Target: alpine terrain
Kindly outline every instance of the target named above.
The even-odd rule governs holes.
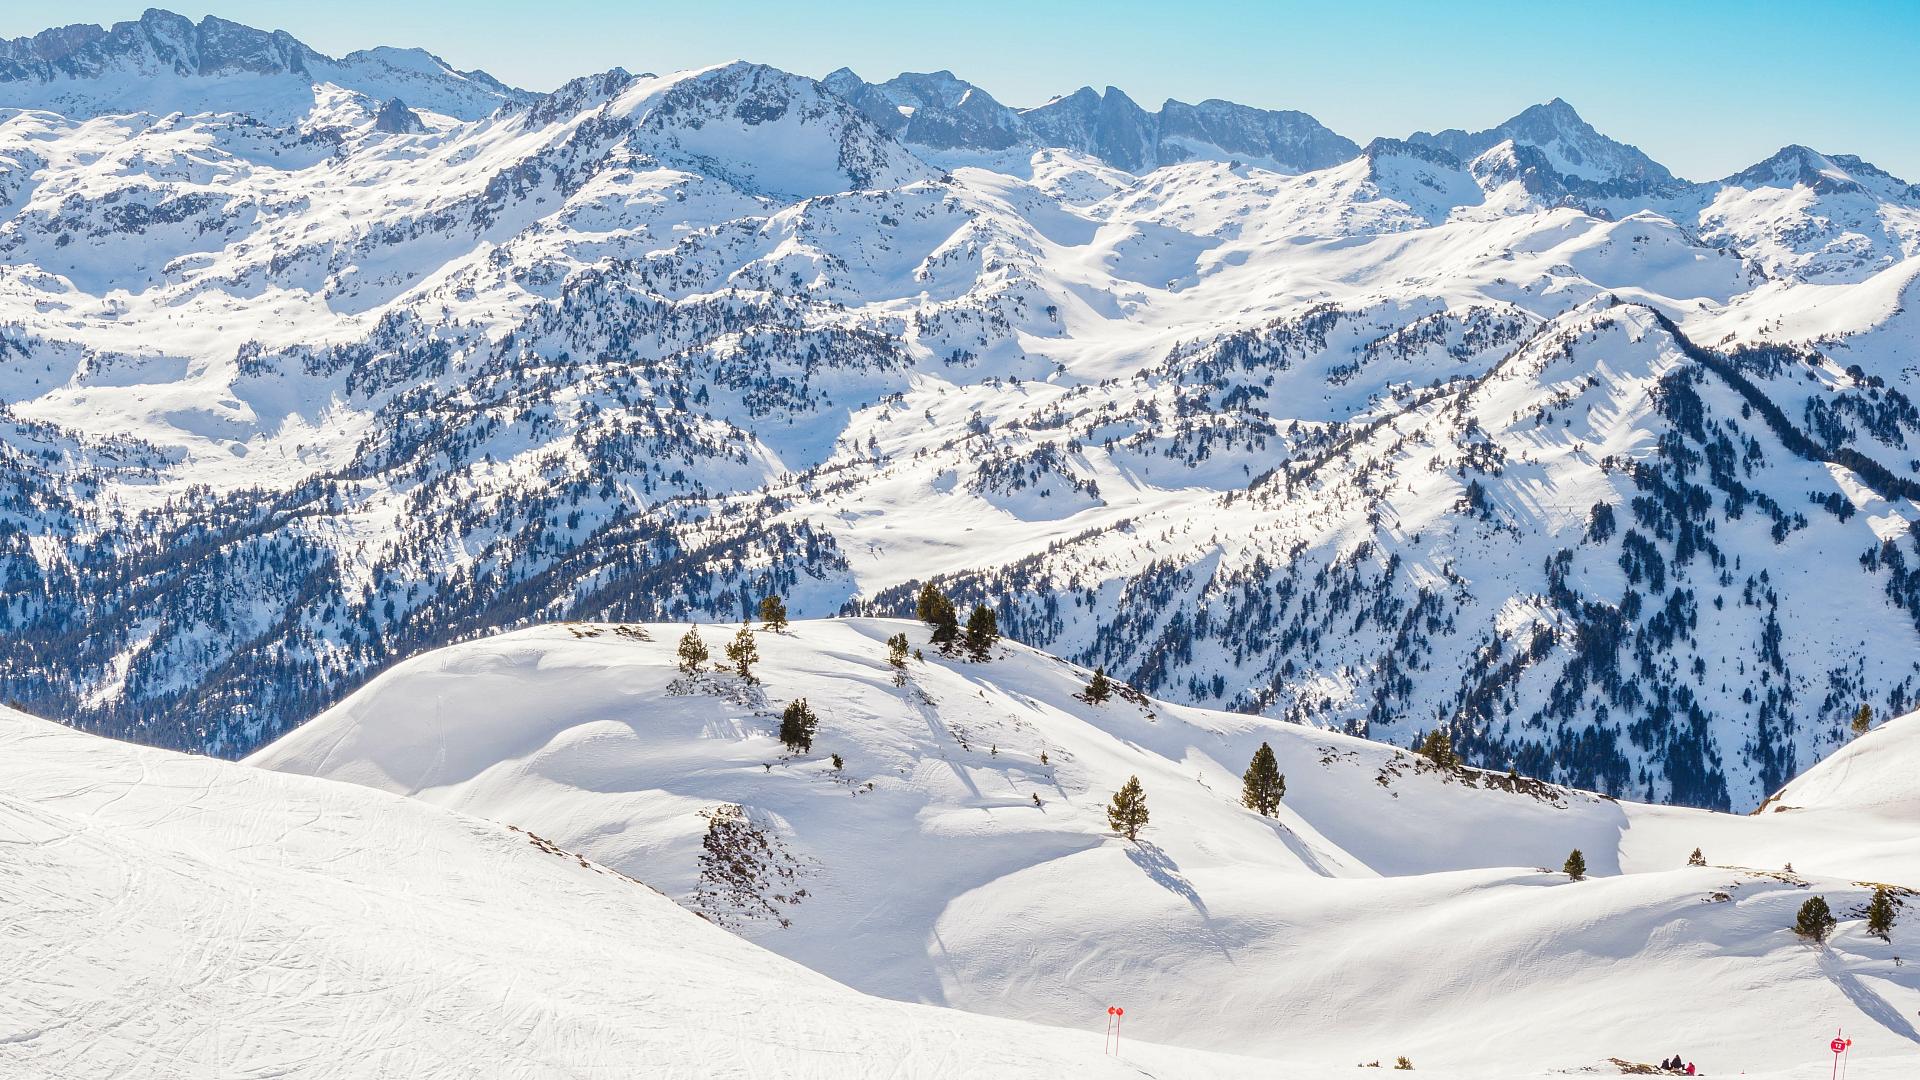
[[[0,455],[4,455],[0,677],[9,698],[92,731],[232,757],[262,745],[404,656],[501,626],[554,618],[736,617],[766,592],[787,594],[797,615],[902,612],[921,581],[991,605],[1010,634],[1169,698],[1399,742],[1444,729],[1471,762],[1654,801],[1744,810],[1838,745],[1860,703],[1895,714],[1914,701],[1920,618],[1913,284],[1920,263],[1920,191],[1857,158],[1792,147],[1730,178],[1688,183],[1554,100],[1493,129],[1349,142],[1306,116],[1212,101],[1144,110],[1114,88],[1014,110],[951,74],[810,78],[742,62],[661,77],[609,70],[537,96],[403,48],[327,57],[282,34],[152,10],[135,23],[61,29],[0,45]]]
[[[1837,146],[1789,146],[1722,179],[1685,178],[1553,98],[1486,129],[1339,134],[1306,113],[1213,99],[1151,103],[1106,85],[1017,106],[951,72],[801,74],[743,60],[670,73],[586,72],[545,94],[377,41],[335,57],[282,32],[155,11],[0,40],[0,902],[0,1075],[1321,1076],[1379,1062],[1457,1077],[1631,1071],[1679,1050],[1714,1071],[1797,1077],[1842,1028],[1861,1077],[1894,1076],[1920,1044],[1920,980],[1904,960],[1920,852],[1920,188]],[[1091,1046],[1101,1020],[1126,1026],[1127,1050]]]

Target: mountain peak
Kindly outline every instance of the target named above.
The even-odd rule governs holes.
[[[1679,183],[1670,171],[1632,145],[1613,140],[1595,130],[1564,98],[1556,97],[1548,102],[1530,106],[1501,124],[1479,132],[1450,129],[1436,133],[1416,132],[1408,141],[1445,149],[1463,161],[1474,160],[1506,141],[1541,152],[1533,166],[1549,170],[1563,187],[1592,189],[1610,194],[1636,194],[1671,188]]]
[[[1828,155],[1801,144],[1789,144],[1762,161],[1725,179],[1722,183],[1740,187],[1805,187],[1821,194],[1835,194],[1868,192],[1884,198],[1911,198],[1912,190],[1904,181],[1854,155]]]
[[[332,59],[281,30],[267,31],[208,14],[198,22],[163,8],[149,8],[137,19],[108,26],[75,24],[0,42],[0,107],[41,108],[76,117],[143,112],[240,112],[274,124],[295,123],[314,107],[312,87],[325,82],[359,94],[369,112],[385,99],[402,96],[432,110],[471,120],[488,114],[502,103],[533,98],[481,72],[458,72],[426,50],[379,47]],[[274,89],[231,83],[234,78],[274,79]]]

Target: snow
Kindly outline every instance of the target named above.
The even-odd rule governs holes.
[[[1713,1074],[1778,1068],[1835,1025],[1859,1033],[1858,1057],[1912,1060],[1920,980],[1894,959],[1903,949],[1866,937],[1856,915],[1871,882],[1920,880],[1920,843],[1897,817],[1777,812],[1748,817],[1635,804],[1547,786],[1530,795],[1425,767],[1405,751],[1296,725],[1122,697],[1097,706],[1075,698],[1088,673],[1011,643],[983,664],[941,657],[916,624],[853,618],[758,633],[758,685],[711,673],[689,681],[672,666],[682,624],[568,624],[524,630],[434,652],[397,666],[337,707],[248,759],[250,765],[359,783],[494,820],[517,822],[712,915],[753,941],[867,993],[1073,1027],[1108,1000],[1125,1000],[1134,1030],[1156,1041],[1332,1067],[1403,1053],[1431,1066],[1509,1075],[1589,1067],[1611,1055],[1657,1057],[1676,1039]],[[701,896],[702,812],[737,804],[784,847],[805,899],[757,915]],[[1238,773],[1261,740],[1272,743],[1289,790],[1275,820],[1238,807]],[[1142,778],[1153,819],[1137,845],[1106,828],[1105,800],[1131,774]],[[1786,928],[1809,891],[1824,894],[1847,921],[1825,951],[1803,944]],[[773,736],[781,708],[804,697],[822,720],[811,754],[786,754]],[[1860,742],[1800,783],[1809,785],[1879,739],[1889,768],[1911,757],[1893,735],[1920,722],[1908,716]],[[925,652],[896,687],[882,641],[902,630]],[[1583,849],[1593,878],[1576,884],[1554,871],[1571,848]],[[733,626],[696,627],[716,657]],[[1823,790],[1855,791],[1848,771]],[[1696,845],[1713,865],[1684,865]]]
[[[1094,1024],[1067,1031],[864,997],[704,923],[645,886],[519,831],[361,788],[110,742],[0,709],[0,894],[7,898],[6,949],[0,959],[9,1005],[0,1015],[0,1073],[10,1076],[535,1077],[624,1074],[718,1077],[1081,1076],[1266,1076],[1272,1065],[1129,1042],[1118,1059],[1103,1056]]]

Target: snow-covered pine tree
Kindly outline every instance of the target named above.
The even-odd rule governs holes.
[[[1102,704],[1111,696],[1112,690],[1111,682],[1105,674],[1104,667],[1100,665],[1095,671],[1087,687],[1084,695],[1087,701],[1094,704]]]
[[[1823,896],[1814,896],[1805,901],[1798,911],[1794,928],[1795,933],[1818,943],[1824,943],[1837,922]]]
[[[992,609],[983,604],[976,604],[970,614],[967,624],[964,643],[970,658],[976,661],[990,660],[992,647],[999,639],[996,616]]]
[[[1273,816],[1285,793],[1285,777],[1277,770],[1277,761],[1269,744],[1264,741],[1254,754],[1243,776],[1242,805],[1265,816]]]
[[[800,753],[809,753],[818,723],[817,718],[804,698],[797,698],[788,704],[782,715],[778,736],[787,749]]]
[[[685,674],[695,674],[708,660],[711,654],[695,628],[690,627],[678,643],[677,652],[679,670]]]
[[[1149,815],[1144,791],[1137,776],[1132,776],[1113,797],[1108,810],[1109,825],[1130,841],[1136,841],[1141,829],[1148,823]]]
[[[788,624],[788,614],[783,598],[777,595],[764,597],[759,606],[759,615],[765,629],[772,631],[783,631]]]
[[[760,658],[749,626],[743,621],[739,630],[732,641],[726,646],[726,655],[740,677],[749,682],[756,681],[751,671],[751,665],[758,662]]]
[[[1583,853],[1577,848],[1571,851],[1563,866],[1563,870],[1572,881],[1580,881],[1585,878],[1587,868]]]
[[[1867,909],[1868,933],[1890,942],[1890,934],[1896,918],[1896,909],[1890,889],[1885,886],[1877,886]]]

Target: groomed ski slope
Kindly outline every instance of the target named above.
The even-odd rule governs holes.
[[[12,1079],[276,1077],[326,1078],[871,1077],[1271,1077],[1272,1065],[1128,1042],[1123,1059],[1103,1057],[1099,1030],[1067,1031],[865,997],[704,923],[645,886],[499,825],[358,787],[111,742],[0,708],[0,1075]]]
[[[432,652],[390,670],[343,703],[248,760],[257,766],[356,782],[528,829],[647,882],[767,947],[867,993],[1085,1029],[1110,1002],[1127,1005],[1130,1030],[1153,1040],[1333,1068],[1409,1054],[1419,1067],[1519,1076],[1685,1053],[1713,1075],[1828,1063],[1820,1048],[1838,1026],[1856,1036],[1855,1063],[1915,1061],[1920,970],[1899,960],[1917,932],[1904,918],[1888,945],[1863,933],[1867,882],[1920,882],[1920,840],[1901,814],[1865,814],[1845,772],[1872,750],[1902,758],[1911,716],[1865,737],[1788,790],[1790,809],[1743,817],[1621,802],[1487,774],[1441,771],[1393,748],[1297,725],[1121,697],[1097,706],[1076,698],[1087,672],[1004,641],[984,664],[939,656],[917,623],[856,619],[795,623],[787,633],[756,632],[758,684],[711,672],[689,680],[673,667],[682,625],[553,625]],[[700,876],[709,814],[734,804],[768,841],[758,898],[717,903]],[[1261,740],[1273,743],[1289,792],[1271,822],[1238,807],[1239,773]],[[1142,778],[1153,819],[1137,845],[1114,836],[1104,817],[1106,799],[1131,774]],[[774,735],[782,707],[805,696],[822,720],[811,754],[787,755]],[[1788,930],[1803,899],[1823,894],[1843,921],[1826,949],[1812,948]],[[883,640],[901,630],[927,652],[896,687]],[[1572,847],[1583,849],[1592,877],[1576,884],[1557,870]],[[699,630],[716,660],[737,627],[705,625]],[[1685,865],[1697,845],[1711,866]]]

